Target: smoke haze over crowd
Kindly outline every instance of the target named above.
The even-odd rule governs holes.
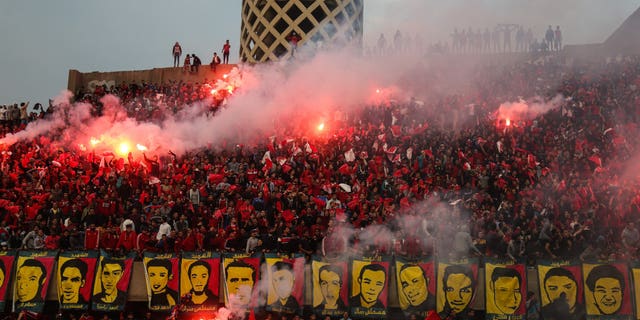
[[[5,59],[0,63],[0,68],[6,76],[0,78],[0,104],[28,101],[46,103],[48,99],[57,95],[65,87],[68,69],[76,69],[82,72],[145,69],[171,65],[170,47],[173,42],[180,41],[186,53],[195,53],[207,60],[215,50],[219,52],[225,39],[230,39],[233,53],[238,53],[241,1],[231,1],[220,4],[203,1],[191,1],[188,6],[198,10],[185,10],[182,4],[169,1],[153,2],[152,14],[147,14],[150,1],[132,3],[119,1],[109,3],[74,1],[59,3],[22,2],[0,2],[0,22],[4,41],[0,52]],[[590,43],[601,42],[637,8],[637,2],[629,0],[611,2],[595,0],[545,1],[528,2],[503,0],[475,2],[461,1],[379,0],[365,0],[365,44],[373,44],[382,31],[391,39],[395,30],[399,29],[413,35],[420,34],[426,43],[449,39],[453,28],[479,28],[490,27],[500,23],[518,23],[535,28],[534,32],[539,35],[549,23],[563,27],[566,43]],[[12,32],[18,24],[21,32]],[[107,24],[95,23],[106,20],[111,22]],[[125,11],[119,10],[125,5],[129,8]],[[232,53],[231,62],[237,61]]]

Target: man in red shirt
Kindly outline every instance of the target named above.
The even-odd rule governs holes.
[[[230,45],[229,40],[226,40],[225,45],[224,43],[222,51],[223,53],[223,64],[227,64],[229,63]]]
[[[89,228],[85,231],[85,249],[88,250],[93,250],[98,249],[99,245],[100,233],[101,232],[96,229],[95,224],[91,224]]]
[[[118,243],[118,236],[117,232],[119,231],[119,227],[113,227],[113,230],[109,230],[109,227],[106,227],[100,234],[100,240],[99,247],[102,249],[109,251],[115,249]]]
[[[120,232],[120,234],[116,248],[125,252],[128,252],[136,248],[136,244],[137,236],[136,232],[133,229],[132,224],[125,224],[125,230]]]
[[[141,253],[146,250],[149,250],[155,247],[152,244],[153,238],[148,229],[144,228],[142,231],[136,238],[136,250],[140,252]]]

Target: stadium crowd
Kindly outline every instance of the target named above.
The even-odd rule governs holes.
[[[278,137],[258,145],[194,150],[182,156],[149,154],[140,162],[125,162],[110,157],[102,167],[99,158],[50,144],[57,132],[1,148],[0,193],[0,245],[3,249],[103,249],[117,254],[133,251],[177,252],[201,250],[322,254],[329,258],[349,254],[394,254],[412,257],[435,254],[495,256],[518,259],[571,258],[636,259],[640,245],[639,219],[640,191],[632,165],[638,143],[640,59],[626,58],[588,65],[563,64],[553,58],[543,63],[530,62],[500,67],[486,65],[475,70],[472,87],[463,92],[443,94],[426,90],[423,100],[387,101],[340,120],[340,130],[326,140],[301,137]],[[108,93],[118,96],[132,118],[156,122],[164,113],[203,99],[210,90],[207,84],[125,84],[78,94],[79,100],[94,104],[96,114],[100,114],[99,98]],[[559,95],[563,97],[556,107],[531,119],[501,119],[496,108],[505,101],[517,101],[519,96],[542,96],[548,102]],[[40,116],[3,120],[0,136],[23,129],[28,121],[52,115],[53,106]],[[367,230],[381,226],[388,230],[389,237],[366,238]],[[437,83],[442,73],[434,72],[427,82]]]
[[[99,159],[59,149],[51,150],[44,137],[2,148],[2,226],[0,239],[8,248],[53,249],[157,250],[161,251],[210,250],[324,253],[328,255],[348,249],[417,255],[431,253],[457,232],[455,220],[463,219],[478,251],[489,256],[522,255],[552,257],[577,257],[583,254],[635,255],[639,239],[635,226],[639,197],[635,182],[624,174],[622,165],[632,156],[636,143],[638,62],[634,58],[595,67],[570,69],[556,64],[520,64],[477,84],[474,94],[445,96],[437,99],[373,106],[345,122],[344,129],[322,144],[313,145],[303,137],[230,150],[204,149],[179,157],[172,155],[145,158],[146,165],[128,165],[118,169],[115,161],[109,161],[105,175],[98,176]],[[134,115],[149,118],[167,102],[198,100],[202,85],[162,86],[143,84],[84,94],[83,101],[93,102],[106,92],[118,95],[126,106],[145,97],[163,95],[161,102],[149,100],[151,113]],[[533,119],[517,121],[507,126],[502,119],[495,119],[494,108],[504,101],[517,98],[516,94],[566,97],[559,107]],[[358,247],[358,232],[344,244],[332,240],[332,229],[347,223],[357,229],[380,223],[399,233],[388,243],[376,243],[367,248]],[[412,205],[434,197],[451,202],[451,211],[441,216]],[[24,128],[22,119],[3,123],[3,134]],[[438,110],[445,105],[456,116],[438,117]],[[461,129],[456,133],[446,129],[454,126]],[[405,215],[422,221],[417,224]],[[402,226],[407,221],[416,228]],[[269,162],[263,155],[270,150]]]

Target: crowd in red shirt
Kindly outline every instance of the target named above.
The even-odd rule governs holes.
[[[637,146],[640,63],[634,58],[586,66],[568,66],[552,60],[542,64],[524,63],[502,67],[486,66],[476,68],[465,91],[444,93],[426,89],[423,100],[389,101],[368,107],[345,119],[332,137],[322,140],[303,137],[277,137],[259,144],[196,150],[183,155],[151,155],[139,164],[107,158],[106,169],[90,154],[54,146],[55,133],[3,147],[0,177],[0,241],[9,248],[103,249],[114,252],[145,251],[175,252],[200,250],[322,253],[331,256],[346,252],[418,256],[450,251],[451,241],[459,232],[468,232],[482,255],[497,256],[516,255],[533,259],[543,257],[635,257],[639,243],[633,241],[635,227],[627,223],[638,221],[640,191],[630,166]],[[202,100],[210,89],[204,84],[161,84],[125,85],[78,93],[79,100],[92,103],[99,115],[99,98],[106,94],[118,95],[130,116],[143,121],[157,121],[166,112],[175,112],[189,103]],[[557,107],[534,118],[515,119],[510,123],[495,118],[497,107],[504,102],[537,95],[548,101],[561,94],[563,98]],[[18,123],[2,123],[1,135],[24,129]],[[433,72],[425,81],[436,84],[444,73]],[[629,241],[623,243],[619,236],[626,228]],[[368,237],[378,227],[382,236]],[[257,241],[248,241],[255,230]]]

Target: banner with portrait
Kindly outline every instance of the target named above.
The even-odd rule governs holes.
[[[584,302],[582,272],[580,263],[576,261],[566,260],[558,261],[542,260],[538,260],[537,269],[540,297],[541,313],[544,318],[552,318],[562,314],[572,319],[576,319],[584,317],[585,313]]]
[[[258,302],[258,290],[254,290],[260,278],[260,273],[261,257],[259,253],[252,256],[236,253],[224,253],[223,258],[222,272],[224,283],[225,300],[225,305],[232,310],[244,310],[248,312],[255,308],[259,307]]]
[[[112,256],[108,252],[101,250],[96,272],[92,296],[92,310],[107,312],[123,311],[128,297],[128,291],[132,273],[134,260],[136,256],[134,251],[125,256],[119,257]]]
[[[183,252],[180,267],[180,293],[182,304],[181,312],[198,312],[213,311],[217,310],[219,304],[220,270],[220,254],[212,252]]]
[[[57,282],[57,289],[59,305],[61,310],[87,310],[91,301],[92,289],[95,276],[95,271],[99,255],[99,251],[61,251],[58,257]]]
[[[357,257],[350,260],[350,270],[349,307],[351,311],[351,316],[358,318],[386,318],[388,306],[388,289],[391,276],[390,273],[391,257],[377,257],[373,258]]]
[[[433,260],[429,258],[422,259],[417,261],[407,260],[401,257],[395,257],[395,268],[398,300],[401,308],[407,317],[414,314],[419,319],[424,319],[429,311],[435,310],[436,292],[436,287],[435,266]]]
[[[16,259],[16,250],[10,250],[8,251],[0,251],[0,310],[4,310],[7,299],[7,294],[11,286],[11,276],[14,268],[14,264]]]
[[[179,259],[174,253],[167,253],[163,254],[150,252],[145,252],[143,259],[149,304],[149,309],[154,312],[163,311],[170,311],[176,305],[180,303],[179,296],[179,280],[178,276],[179,270]]]
[[[16,270],[14,274],[13,307],[13,312],[27,311],[37,313],[41,313],[43,309],[50,281],[53,277],[55,273],[56,259],[58,251],[19,251],[16,264]]]
[[[313,296],[313,302],[314,312],[323,319],[325,316],[336,317],[340,316],[346,311],[348,311],[349,292],[348,287],[348,265],[347,261],[341,260],[328,262],[319,257],[314,256],[311,263]]]
[[[466,316],[474,302],[477,290],[478,274],[478,259],[474,258],[472,259],[464,259],[453,261],[439,261],[437,269],[436,300],[436,310],[440,317],[445,318],[454,315]]]
[[[511,260],[504,260],[487,258],[485,261],[485,299],[486,319],[509,319],[518,320],[523,319],[526,315],[527,279],[527,270],[524,263],[516,263]]]
[[[268,311],[289,314],[301,314],[304,303],[304,282],[305,284],[304,272],[305,260],[304,255],[295,255],[291,257],[281,256],[274,254],[265,254],[266,276],[268,289],[266,289],[267,293],[267,304],[265,309]]]
[[[584,291],[587,319],[633,319],[632,297],[631,284],[629,276],[629,269],[626,263],[617,263],[582,263],[582,269],[584,280]]]

